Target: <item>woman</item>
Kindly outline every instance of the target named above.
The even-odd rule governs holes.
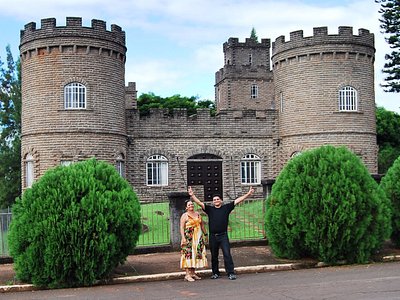
[[[205,245],[205,239],[206,231],[200,214],[194,211],[194,203],[190,200],[186,200],[186,212],[181,217],[180,222],[181,244],[181,254],[180,267],[186,270],[186,275],[184,280],[192,282],[201,279],[195,272],[195,268],[203,268],[207,266],[206,250]]]

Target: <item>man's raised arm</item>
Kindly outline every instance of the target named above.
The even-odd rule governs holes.
[[[188,188],[188,193],[192,200],[197,204],[198,204],[204,211],[205,207],[204,203],[197,198],[194,194],[193,190],[192,189],[190,185]]]
[[[253,187],[250,187],[249,191],[244,195],[240,197],[235,200],[234,201],[234,205],[236,205],[240,203],[250,196],[254,193],[254,191]]]

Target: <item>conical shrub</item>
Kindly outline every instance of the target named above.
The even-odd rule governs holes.
[[[397,247],[400,247],[400,157],[395,160],[393,164],[388,170],[386,174],[382,179],[380,184],[382,188],[385,192],[387,196],[390,200],[392,205],[392,230],[391,239]]]
[[[391,211],[389,201],[372,177],[359,158],[345,147],[324,146],[303,153],[290,160],[274,183],[271,194],[267,201],[266,226],[267,238],[272,249],[277,256],[295,259],[308,256],[331,264],[345,259],[349,262],[366,262],[375,251],[381,247],[383,242],[390,234],[390,219]]]
[[[13,215],[9,235],[10,252],[14,260],[14,267],[18,278],[25,282],[31,282],[37,286],[56,287],[89,286],[98,280],[107,279],[115,267],[126,260],[127,255],[131,253],[135,246],[139,236],[141,227],[140,216],[140,205],[136,195],[127,181],[120,176],[114,167],[104,162],[92,159],[87,161],[73,164],[67,167],[60,166],[48,171],[30,188],[25,191],[21,199],[17,200],[12,210]]]

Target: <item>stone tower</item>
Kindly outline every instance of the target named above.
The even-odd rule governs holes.
[[[270,39],[262,39],[260,43],[248,37],[244,43],[239,42],[237,38],[229,38],[228,42],[225,42],[223,46],[224,58],[224,67],[216,72],[215,95],[217,112],[228,110],[265,110],[271,108],[274,96],[272,80],[273,76],[270,67]]]
[[[275,99],[279,113],[280,165],[282,166],[292,156],[306,149],[317,147],[326,144],[347,146],[362,159],[371,173],[377,173],[377,155],[374,86],[374,35],[367,30],[361,28],[357,35],[353,35],[352,27],[339,27],[338,34],[328,35],[326,27],[314,28],[313,36],[303,37],[303,31],[291,32],[289,41],[285,41],[284,36],[278,37],[272,45],[272,58],[275,92]]]
[[[81,18],[67,17],[65,26],[57,26],[54,18],[41,20],[41,28],[37,30],[35,22],[27,24],[21,32],[20,41],[20,50],[22,82],[22,161],[25,166],[22,168],[23,188],[29,186],[31,180],[37,179],[48,169],[57,165],[95,157],[117,165],[125,160],[127,144],[125,117],[125,61],[126,57],[125,34],[118,25],[111,25],[111,31],[106,30],[106,22],[99,20],[92,20],[91,27],[83,27]]]

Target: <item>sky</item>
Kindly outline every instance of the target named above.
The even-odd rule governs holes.
[[[273,40],[282,35],[288,40],[291,31],[303,30],[305,36],[312,36],[314,27],[328,26],[328,34],[337,34],[339,26],[353,26],[353,34],[358,34],[358,29],[364,28],[375,34],[375,98],[377,106],[400,113],[400,95],[395,93],[386,93],[381,86],[384,76],[381,71],[385,62],[385,55],[391,51],[380,28],[379,5],[373,0],[194,0],[57,0],[0,0],[0,60],[6,62],[5,47],[10,44],[14,59],[18,57],[20,32],[27,23],[35,22],[38,29],[43,18],[57,18],[57,26],[64,26],[66,17],[81,17],[83,26],[91,26],[91,19],[104,20],[107,24],[107,29],[111,31],[111,24],[119,25],[126,34],[127,58],[125,69],[125,82],[135,82],[139,94],[151,92],[162,97],[166,97],[178,94],[187,97],[196,96],[200,99],[214,100],[215,73],[224,65],[222,44],[232,37],[237,37],[242,43],[250,34],[254,27],[259,39],[266,38]]]

